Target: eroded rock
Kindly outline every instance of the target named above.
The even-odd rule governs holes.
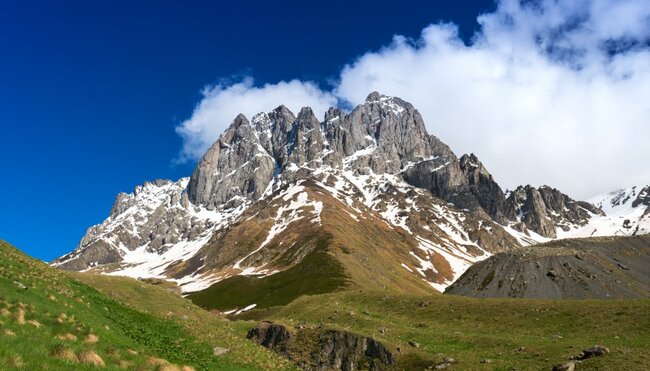
[[[292,336],[288,329],[285,326],[267,321],[263,321],[249,331],[247,335],[247,338],[269,349],[274,349],[281,345],[286,345],[286,342],[290,340]]]
[[[345,331],[316,329],[307,328],[298,330],[297,334],[292,334],[285,326],[266,321],[260,323],[249,331],[247,338],[259,344],[282,354],[295,362],[304,370],[327,370],[332,369],[337,370],[352,371],[364,369],[375,370],[382,370],[391,365],[395,364],[394,356],[383,344],[371,338]]]

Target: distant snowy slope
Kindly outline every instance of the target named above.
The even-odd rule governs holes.
[[[634,186],[629,188],[618,190],[602,195],[593,198],[587,201],[602,209],[605,213],[607,217],[596,218],[589,224],[588,229],[593,229],[594,235],[602,236],[609,235],[637,235],[650,233],[650,186]]]
[[[587,224],[582,226],[575,226],[568,230],[558,230],[558,238],[574,238],[604,236],[628,236],[646,234],[650,233],[650,198],[649,194],[650,186],[636,186],[625,189],[621,189],[589,199],[588,202],[601,209],[605,215],[600,215],[592,214]]]

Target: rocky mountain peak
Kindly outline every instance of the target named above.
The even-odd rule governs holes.
[[[379,92],[375,91],[373,91],[366,97],[365,102],[372,102],[379,101],[379,100],[382,96]]]
[[[464,154],[460,159],[460,163],[462,168],[467,171],[476,171],[479,173],[492,178],[491,174],[487,170],[482,163],[474,153]]]
[[[255,115],[251,124],[243,115],[239,115],[228,129],[210,149],[198,164],[191,178],[188,188],[189,199],[193,202],[211,208],[222,206],[236,206],[243,202],[257,200],[272,183],[275,176],[288,182],[310,176],[318,167],[353,171],[358,173],[397,174],[411,180],[415,185],[430,189],[440,195],[458,193],[447,189],[451,185],[457,188],[468,184],[461,173],[458,160],[448,146],[427,133],[423,120],[418,111],[409,103],[397,98],[374,93],[369,95],[367,101],[348,114],[336,108],[328,109],[323,122],[319,122],[311,108],[302,108],[297,117],[283,105],[270,112]],[[429,174],[440,172],[440,177]],[[415,174],[425,172],[422,178]]]
[[[546,185],[536,188],[530,185],[520,186],[510,193],[506,201],[506,216],[511,220],[522,223],[526,228],[544,237],[557,238],[557,228],[568,231],[570,226],[577,225],[581,226],[586,225],[592,215],[603,215],[603,212],[589,203],[575,200],[558,190]]]

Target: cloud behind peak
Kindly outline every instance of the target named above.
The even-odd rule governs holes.
[[[521,184],[549,184],[582,198],[623,186],[650,182],[650,167],[645,164],[650,155],[650,147],[645,143],[650,136],[650,9],[646,0],[598,0],[534,1],[502,0],[495,12],[478,16],[479,28],[468,45],[462,41],[455,25],[447,23],[433,24],[423,30],[419,39],[413,40],[398,35],[382,49],[365,53],[344,67],[331,90],[320,90],[316,84],[297,80],[256,86],[250,77],[236,83],[210,86],[190,117],[176,129],[184,140],[181,159],[198,159],[240,111],[248,116],[284,104],[293,110],[309,105],[318,115],[339,102],[346,106],[359,104],[371,90],[400,97],[413,103],[423,115],[429,131],[448,143],[458,154],[476,152],[502,185],[512,187]]]

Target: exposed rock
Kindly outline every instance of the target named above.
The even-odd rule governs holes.
[[[189,201],[210,208],[229,207],[259,199],[274,177],[290,182],[313,176],[313,169],[318,167],[345,168],[358,173],[392,174],[401,176],[407,183],[429,190],[436,196],[471,210],[484,209],[499,222],[505,222],[503,215],[505,198],[501,189],[475,155],[468,155],[459,160],[449,148],[437,138],[428,134],[421,116],[411,104],[398,98],[371,93],[364,102],[347,115],[337,109],[331,109],[326,113],[324,122],[320,123],[310,108],[303,108],[296,117],[282,105],[272,112],[256,115],[250,123],[243,115],[239,115],[202,158],[191,177],[188,187]]]
[[[292,336],[288,329],[285,326],[266,321],[263,321],[249,331],[247,335],[247,338],[267,348],[272,349],[280,347],[286,347],[286,343],[290,340]]]
[[[179,280],[179,289],[186,293],[244,274],[264,275],[293,268],[315,249],[313,241],[297,237],[296,230],[303,236],[334,233],[325,226],[355,223],[355,228],[366,231],[363,241],[368,243],[384,232],[371,221],[377,217],[392,229],[391,239],[401,241],[399,249],[392,241],[388,245],[395,261],[402,263],[402,273],[417,287],[424,275],[426,288],[444,289],[471,264],[495,253],[509,251],[581,227],[583,235],[605,233],[588,224],[603,211],[590,204],[577,201],[550,187],[520,187],[506,196],[487,169],[474,154],[457,157],[449,147],[427,131],[420,113],[408,102],[374,92],[349,113],[331,107],[321,122],[307,106],[295,115],[284,106],[248,118],[239,114],[203,156],[190,177],[177,181],[157,180],[138,187],[130,194],[119,194],[107,220],[89,229],[74,251],[52,263],[63,269],[109,272]],[[637,192],[624,192],[617,205],[647,207],[648,188]],[[627,234],[648,233],[643,225],[650,225],[649,214],[647,223],[630,219],[619,229]],[[460,267],[435,251],[439,247],[460,259]],[[385,279],[369,285],[389,286]],[[370,267],[367,261],[358,261],[361,266]],[[396,269],[392,264],[380,269]]]
[[[182,179],[177,182],[158,180],[136,188],[133,194],[119,194],[105,223],[90,228],[75,251],[55,261],[54,265],[64,269],[77,270],[99,267],[113,271],[147,263],[135,258],[152,254],[163,255],[177,246],[197,242],[194,252],[197,258],[191,261],[166,261],[166,267],[150,263],[147,269],[160,276],[162,270],[169,277],[179,278],[197,274],[208,274],[207,269],[219,269],[237,262],[234,256],[213,248],[209,258],[199,252],[201,245],[206,245],[211,235],[226,231],[245,208],[263,209],[267,203],[260,199],[283,186],[307,179],[323,181],[336,172],[345,171],[345,176],[388,175],[373,193],[382,194],[396,188],[396,180],[409,186],[429,190],[432,195],[483,215],[497,215],[503,198],[501,191],[483,165],[473,168],[478,161],[475,155],[466,156],[462,163],[445,143],[428,134],[420,114],[411,104],[398,98],[371,93],[365,102],[347,114],[337,109],[329,109],[323,122],[319,122],[310,108],[303,108],[296,117],[285,106],[254,116],[251,121],[240,114],[199,161],[190,179]],[[474,230],[466,239],[470,243],[476,240],[489,251],[512,248],[518,243],[503,232]],[[206,259],[212,262],[220,261],[196,273]],[[386,204],[394,208],[404,202],[387,200]],[[247,265],[263,265],[269,261],[246,261]],[[481,250],[475,249],[470,254],[482,255]],[[418,193],[413,191],[408,200]],[[481,212],[483,206],[489,213]]]
[[[504,193],[488,171],[473,153],[468,155],[463,155],[460,159],[460,167],[468,181],[469,190],[475,197],[480,206],[496,221],[503,224],[507,223],[507,219],[504,213],[506,209],[506,199]]]
[[[566,298],[582,299],[597,298],[641,298],[650,296],[650,236],[561,240],[518,250],[520,251],[497,254],[472,266],[445,291],[450,294],[480,297],[512,297],[561,299]],[[630,269],[618,269],[615,274],[610,272],[611,267],[621,264]],[[620,284],[622,277],[630,284]]]
[[[360,365],[369,364],[371,369],[380,369],[382,365],[392,365],[394,361],[392,354],[380,343],[370,338],[366,338],[355,334],[339,331],[329,330],[322,333],[319,338],[319,348],[314,358],[314,363],[319,370],[323,365],[329,368],[351,371],[361,369]]]
[[[602,356],[607,354],[611,351],[606,347],[598,345],[594,345],[593,347],[586,349],[583,350],[581,354],[574,358],[580,360],[584,360],[590,358]]]
[[[505,202],[504,214],[510,220],[523,223],[526,228],[544,237],[555,238],[557,234],[556,227],[568,230],[570,226],[579,225],[585,225],[590,219],[592,214],[603,215],[603,211],[586,202],[576,201],[556,189],[546,186],[536,188],[529,185],[519,187],[510,193]]]
[[[382,344],[374,339],[365,337],[349,332],[333,330],[313,330],[309,329],[299,330],[297,335],[291,335],[284,326],[267,322],[262,322],[248,332],[248,338],[293,360],[304,370],[317,370],[330,369],[350,371],[363,369],[380,370],[395,363],[392,353]]]
[[[193,203],[203,205],[211,209],[227,206],[237,206],[247,199],[256,199],[261,196],[274,175],[275,169],[275,161],[262,146],[256,129],[251,124],[245,116],[240,114],[235,119],[231,125],[210,148],[200,161],[190,179],[188,189],[189,200]]]
[[[137,249],[141,249],[148,253],[162,254],[175,244],[184,241],[196,240],[205,231],[215,226],[216,222],[210,217],[205,217],[205,209],[187,202],[187,195],[184,191],[188,183],[188,177],[175,182],[164,180],[159,180],[136,187],[132,194],[119,194],[111,211],[110,217],[101,224],[89,228],[74,251],[54,261],[53,265],[66,270],[81,270],[121,262],[126,254]]]

